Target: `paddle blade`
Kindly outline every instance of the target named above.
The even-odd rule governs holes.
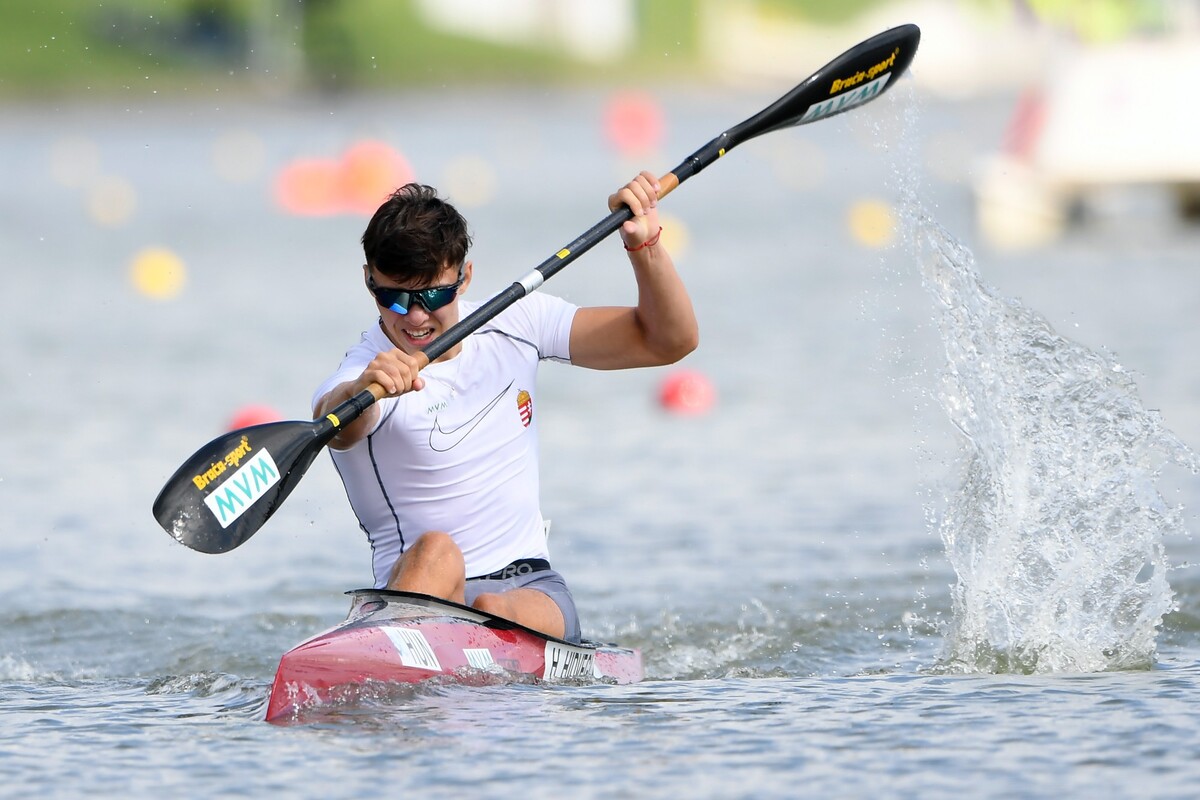
[[[154,516],[167,533],[187,547],[206,553],[223,553],[238,547],[256,532],[290,493],[320,451],[337,432],[327,419],[314,422],[297,421],[269,423],[227,433],[209,442],[180,467],[164,486],[153,505]]]
[[[906,24],[887,30],[856,45],[827,64],[769,107],[727,132],[730,147],[755,136],[783,128],[804,124],[836,115],[874,99],[892,87],[909,66],[916,54],[920,39],[920,30],[916,25]]]
[[[844,112],[877,98],[892,86],[914,59],[920,39],[920,30],[916,25],[907,24],[890,29],[862,42],[831,61],[767,108],[717,136],[692,154],[662,179],[660,198],[723,156],[740,143],[769,132],[827,118]]]

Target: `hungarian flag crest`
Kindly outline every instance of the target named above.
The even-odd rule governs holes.
[[[531,396],[527,390],[520,390],[517,397],[517,406],[523,426],[527,427],[531,424],[533,413],[533,405]]]

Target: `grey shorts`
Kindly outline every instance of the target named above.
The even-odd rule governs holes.
[[[563,616],[565,632],[563,638],[577,644],[581,639],[581,629],[574,599],[563,577],[554,569],[543,569],[538,571],[515,575],[511,577],[496,578],[492,575],[468,579],[465,588],[465,604],[471,606],[479,595],[489,593],[499,593],[520,588],[534,589],[542,592],[551,598],[559,608]]]

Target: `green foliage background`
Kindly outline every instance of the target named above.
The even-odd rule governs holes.
[[[0,95],[50,96],[82,93],[105,94],[149,88],[163,92],[215,87],[233,91],[245,86],[255,63],[250,32],[256,24],[289,19],[276,13],[282,9],[304,23],[283,32],[289,43],[298,41],[304,54],[303,85],[326,89],[375,88],[421,84],[492,81],[564,81],[619,77],[623,73],[695,70],[698,62],[698,0],[636,0],[637,34],[658,57],[652,64],[635,58],[604,70],[577,61],[557,46],[511,47],[451,35],[426,26],[410,0],[125,0],[6,0],[0,35]],[[753,0],[762,13],[807,18],[825,24],[844,20],[887,0]],[[672,58],[661,59],[664,41]]]
[[[281,76],[264,74],[264,38],[254,34],[269,28],[303,66],[280,87],[337,90],[446,85],[457,83],[608,81],[629,77],[701,76],[706,66],[700,50],[700,18],[704,4],[729,2],[756,12],[764,21],[804,21],[827,26],[845,22],[897,0],[634,0],[639,47],[619,63],[598,65],[573,58],[560,42],[541,42],[526,46],[507,46],[454,35],[428,27],[412,0],[6,0],[0,21],[0,96],[52,97],[85,93],[96,96],[143,91],[166,93],[195,90],[258,91]],[[1140,33],[1159,32],[1170,26],[1169,0],[959,0],[987,19],[1002,22],[1021,17],[1089,42],[1105,42]]]

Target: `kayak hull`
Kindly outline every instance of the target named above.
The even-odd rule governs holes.
[[[478,675],[499,675],[521,680],[633,683],[644,677],[641,655],[638,650],[588,642],[573,644],[461,605],[425,595],[398,591],[365,589],[350,592],[354,602],[345,621],[305,641],[283,655],[272,684],[265,720],[285,723],[305,711],[331,702],[357,687],[370,683],[412,684],[436,678],[465,680]]]

